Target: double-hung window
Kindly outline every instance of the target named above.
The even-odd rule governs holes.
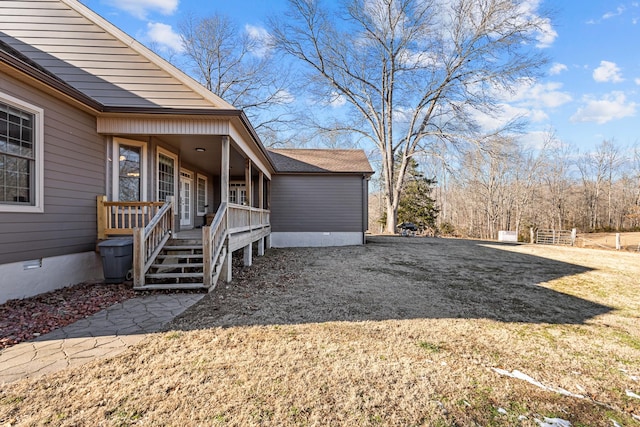
[[[7,95],[0,94],[0,211],[9,212],[43,212],[43,127],[43,110]]]

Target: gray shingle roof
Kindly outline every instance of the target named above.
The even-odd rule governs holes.
[[[275,166],[277,172],[284,173],[356,173],[373,174],[374,172],[363,150],[349,149],[269,149],[269,154]]]

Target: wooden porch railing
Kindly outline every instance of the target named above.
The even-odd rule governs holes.
[[[229,234],[253,230],[266,227],[270,225],[270,210],[246,206],[231,204],[229,204]]]
[[[167,200],[156,214],[144,228],[137,227],[133,229],[133,267],[134,287],[144,286],[145,282],[145,274],[166,242],[171,236],[175,228],[175,222],[173,202],[173,197],[167,197]]]
[[[222,203],[219,207],[214,218],[209,226],[204,226],[202,230],[203,246],[203,260],[204,266],[203,271],[204,275],[203,279],[203,283],[207,288],[215,285],[214,280],[215,266],[222,251],[228,234],[228,211],[226,203]]]
[[[154,217],[163,206],[164,202],[119,202],[107,201],[106,196],[102,195],[97,197],[97,225],[98,239],[102,240],[114,235],[133,235],[133,228],[144,228]]]

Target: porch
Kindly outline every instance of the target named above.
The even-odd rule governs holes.
[[[252,265],[252,245],[257,242],[259,256],[270,246],[270,181],[274,168],[266,151],[241,112],[225,111],[207,116],[150,118],[127,116],[98,119],[99,132],[107,135],[111,166],[108,171],[106,195],[97,197],[97,238],[133,236],[133,280],[135,289],[214,288],[218,279],[231,280],[231,254],[240,249],[244,250],[245,265]]]
[[[153,202],[108,202],[105,195],[97,198],[99,226],[99,236],[133,236],[133,265],[132,269],[134,289],[144,290],[159,289],[214,289],[218,279],[231,282],[231,261],[233,252],[243,249],[245,266],[252,265],[253,245],[257,241],[257,255],[261,257],[270,246],[270,212],[266,209],[225,203],[221,204],[212,220],[201,228],[177,230],[175,226],[175,204],[172,196],[165,203]]]

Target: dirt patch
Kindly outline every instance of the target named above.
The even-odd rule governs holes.
[[[636,425],[640,420],[640,322],[639,257],[635,254],[445,239],[375,238],[365,247],[270,250],[250,268],[241,270],[232,284],[222,285],[178,318],[162,333],[156,334],[123,355],[39,379],[11,384],[0,390],[0,422],[13,424],[90,425],[383,425],[539,425],[536,420],[558,418],[589,426]]]
[[[467,240],[376,237],[368,245],[359,247],[280,249],[270,251],[266,257],[268,268],[250,269],[232,286],[224,286],[174,321],[172,327],[188,329],[224,326],[266,324],[291,324],[336,321],[397,320],[432,318],[484,318],[507,322],[580,324],[598,315],[611,311],[610,307],[537,285],[557,279],[589,272],[591,268],[583,265],[549,259],[520,251],[508,250],[519,246]]]

